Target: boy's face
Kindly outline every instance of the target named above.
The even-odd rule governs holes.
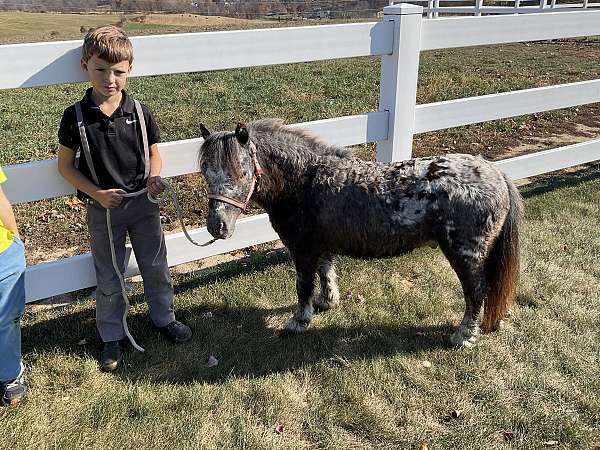
[[[110,97],[119,93],[125,88],[127,80],[133,66],[126,60],[116,63],[110,63],[100,58],[95,54],[87,61],[81,60],[81,69],[86,72],[94,90],[99,94],[105,97]]]

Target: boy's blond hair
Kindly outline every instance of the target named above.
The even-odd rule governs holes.
[[[122,29],[115,26],[103,26],[91,30],[85,35],[82,51],[82,59],[87,62],[94,54],[106,61],[114,64],[126,60],[131,64],[133,61],[133,48],[129,39]]]

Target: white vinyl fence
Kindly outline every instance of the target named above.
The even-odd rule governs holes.
[[[484,0],[391,0],[390,4],[410,3],[422,5],[427,18],[435,18],[448,15],[473,15],[477,16],[486,15],[509,14],[522,14],[573,11],[585,9],[600,9],[600,1],[596,1],[584,0],[580,2],[571,0],[487,0],[484,5]]]
[[[413,134],[502,118],[592,103],[600,101],[600,80],[595,80],[419,105],[415,104],[420,51],[426,50],[593,35],[600,35],[600,11],[570,12],[523,15],[422,19],[422,7],[408,4],[386,6],[381,22],[259,30],[252,30],[137,37],[132,38],[136,57],[136,76],[189,72],[376,55],[382,57],[379,111],[292,125],[308,128],[330,142],[344,146],[377,141],[378,160],[395,161],[411,158]],[[5,45],[0,46],[0,89],[50,85],[84,80],[79,70],[80,41]],[[26,273],[26,296],[28,302],[96,285],[90,253],[30,266]],[[264,214],[239,220],[233,238],[200,248],[189,244],[182,233],[167,235],[168,261],[171,266],[277,239]],[[56,159],[50,159],[5,167],[9,181],[4,185],[8,196],[14,204],[74,194],[74,189],[58,175]],[[500,161],[497,165],[514,179],[540,174],[600,159],[600,139]],[[196,157],[202,139],[190,139],[159,144],[164,161],[163,175],[167,177],[197,172]],[[203,242],[211,239],[205,227],[191,231],[192,238]],[[134,256],[128,251],[127,276],[139,273]]]

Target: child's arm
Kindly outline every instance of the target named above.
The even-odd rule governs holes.
[[[155,197],[159,195],[164,191],[165,187],[160,176],[160,174],[162,167],[162,160],[158,149],[158,145],[155,143],[150,146],[149,149],[150,167],[149,176],[147,182],[147,188],[151,195]]]
[[[111,189],[103,190],[90,181],[74,166],[75,156],[75,152],[71,149],[63,145],[59,145],[58,156],[58,171],[69,183],[95,200],[99,202],[104,208],[114,208],[120,205],[123,199],[122,194],[126,194],[124,190],[118,189]]]
[[[14,233],[18,237],[19,235],[17,226],[16,221],[13,210],[9,201],[0,186],[0,220],[4,226]]]

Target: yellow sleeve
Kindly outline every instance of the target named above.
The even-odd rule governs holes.
[[[1,167],[0,168],[0,183],[4,183],[7,179],[7,178],[3,171]]]

